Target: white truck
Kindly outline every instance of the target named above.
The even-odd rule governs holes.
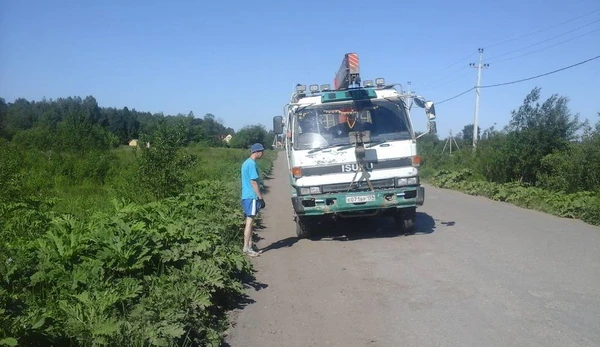
[[[397,84],[386,84],[384,79],[365,80],[361,86],[357,53],[347,53],[335,77],[333,90],[328,84],[307,86],[299,84],[284,108],[284,116],[273,117],[274,134],[283,135],[289,171],[291,198],[296,224],[296,233],[299,238],[309,238],[322,219],[355,218],[393,216],[400,229],[409,233],[414,231],[416,216],[416,208],[424,203],[424,189],[420,183],[419,174],[420,158],[417,152],[417,142],[410,115],[410,105],[414,104],[424,109],[427,119],[427,132],[436,133],[434,103],[411,93],[405,93],[396,89]]]

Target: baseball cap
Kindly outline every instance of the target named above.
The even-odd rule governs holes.
[[[259,143],[256,143],[251,146],[251,153],[257,152],[264,151],[264,149],[263,145]]]

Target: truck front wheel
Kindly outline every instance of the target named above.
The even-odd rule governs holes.
[[[410,234],[414,233],[415,226],[416,220],[416,207],[411,207],[409,208],[405,208],[398,210],[394,218],[396,223],[400,228],[402,232],[406,234]]]
[[[298,216],[296,216],[296,231],[297,237],[302,239],[305,238],[309,238],[311,235],[311,223],[309,222],[304,218],[302,218]]]

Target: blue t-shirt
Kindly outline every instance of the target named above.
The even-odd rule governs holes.
[[[256,163],[252,158],[248,158],[243,162],[241,169],[241,178],[242,188],[241,199],[259,199],[253,188],[251,182],[252,180],[256,180],[258,182],[259,177],[258,170]]]

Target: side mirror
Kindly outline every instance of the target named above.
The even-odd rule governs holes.
[[[273,119],[273,132],[278,135],[283,133],[283,117],[281,116],[275,116]]]
[[[426,102],[425,103],[425,111],[428,119],[431,121],[436,118],[436,116],[434,104],[432,101],[428,101]]]

